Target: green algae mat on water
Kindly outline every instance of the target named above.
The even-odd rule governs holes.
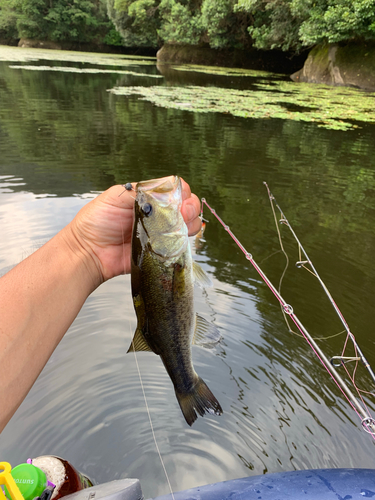
[[[367,93],[351,88],[278,81],[269,82],[264,80],[254,84],[252,89],[242,90],[213,87],[192,86],[180,87],[157,86],[147,87],[138,86],[130,87],[117,87],[108,90],[114,94],[127,96],[138,95],[142,99],[161,107],[188,110],[194,112],[213,112],[230,114],[237,117],[262,119],[269,118],[309,122],[313,122],[321,127],[339,130],[346,130],[360,127],[360,122],[375,123],[375,93]]]
[[[210,86],[185,85],[179,86],[168,85],[154,86],[138,86],[114,87],[108,91],[115,94],[129,96],[135,95],[160,107],[171,108],[203,113],[211,112],[229,114],[237,117],[265,119],[276,118],[295,121],[312,122],[327,129],[346,130],[361,127],[361,123],[375,123],[375,93],[370,93],[347,87],[335,87],[315,84],[299,83],[283,80],[284,76],[250,70],[189,65],[173,65],[171,69],[186,73],[207,73],[219,77],[228,77],[231,87],[233,77],[247,77],[246,89],[224,88],[215,80]],[[157,71],[156,58],[108,54],[24,48],[0,46],[0,61],[12,62],[10,68],[15,70],[46,71],[77,73],[117,73],[143,77],[164,78]],[[147,66],[144,73],[137,72],[136,66]],[[37,61],[52,61],[51,65],[43,66]],[[67,65],[52,65],[56,60]],[[184,83],[189,81],[188,77]]]
[[[239,77],[256,77],[254,78],[264,77],[268,78],[272,76],[281,76],[274,73],[269,72],[260,70],[244,69],[240,68],[235,68],[219,67],[188,64],[183,65],[171,65],[172,69],[179,71],[190,71],[200,73],[204,73],[214,75],[226,76]]]
[[[56,72],[77,73],[81,74],[84,73],[99,74],[97,73],[106,74],[113,73],[131,75],[139,77],[141,76],[155,78],[163,78],[163,75],[153,74],[147,74],[126,70],[115,69],[115,68],[108,70],[109,69],[93,68],[86,68],[64,67],[45,66],[19,65],[9,65],[9,68],[14,69],[28,70],[35,71],[52,71]]]
[[[156,58],[152,57],[142,57],[129,55],[125,55],[101,53],[94,53],[59,50],[14,47],[4,46],[0,46],[0,61],[19,62],[32,62],[41,60],[58,61],[64,61],[70,63],[77,63],[110,66],[148,65],[155,65]]]

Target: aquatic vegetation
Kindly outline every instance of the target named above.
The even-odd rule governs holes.
[[[162,78],[164,76],[157,74],[150,74],[140,73],[132,71],[115,69],[115,68],[108,70],[109,69],[93,68],[88,68],[64,67],[45,66],[25,65],[10,65],[9,67],[12,69],[33,70],[36,71],[53,71],[58,72],[81,73],[89,73],[93,74],[102,73],[114,73],[132,75],[141,77]]]
[[[356,89],[312,84],[306,84],[275,80],[270,82],[262,81],[254,84],[254,89],[244,90],[197,86],[177,87],[158,86],[148,87],[116,87],[108,91],[115,94],[128,96],[135,95],[158,106],[204,113],[212,112],[230,114],[234,116],[246,118],[276,118],[296,121],[313,122],[322,127],[339,130],[346,130],[359,127],[359,122],[375,123],[375,93],[366,93]]]
[[[92,53],[73,51],[55,50],[1,46],[0,55],[0,61],[21,62],[29,62],[42,60],[55,61],[61,61],[110,66],[148,65],[155,65],[155,57],[143,57],[128,55],[109,54],[99,53]]]
[[[277,75],[270,72],[259,70],[246,69],[236,68],[231,68],[211,66],[206,66],[190,64],[185,64],[183,65],[173,65],[172,68],[178,71],[190,71],[209,74],[221,76],[242,77],[252,77],[254,78],[265,77],[269,78]]]

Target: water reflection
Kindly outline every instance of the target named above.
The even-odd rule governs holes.
[[[49,73],[12,69],[0,62],[0,268],[12,266],[66,225],[85,203],[112,184],[178,173],[186,178],[196,193],[207,198],[275,284],[284,266],[263,181],[267,181],[347,319],[371,364],[375,365],[374,341],[371,335],[373,321],[375,200],[373,127],[347,132],[323,130],[314,125],[277,120],[246,120],[220,115],[197,114],[155,107],[146,102],[107,93],[114,85],[136,85],[134,75]],[[358,419],[301,338],[289,334],[273,296],[225,232],[207,212],[208,223],[202,247],[196,250],[196,258],[213,279],[214,287],[196,294],[196,310],[219,327],[225,339],[215,352],[193,347],[194,366],[223,406],[224,416],[201,418],[188,430],[176,401],[173,388],[158,357],[140,352],[139,361],[158,441],[175,490],[251,474],[317,467],[368,467],[372,462],[373,442],[360,428]],[[103,285],[89,299],[19,410],[0,438],[2,457],[14,464],[39,454],[54,453],[68,459],[99,482],[124,477],[140,477],[146,498],[168,492],[149,428],[134,358],[126,354],[135,326],[128,277],[119,277]],[[283,231],[284,244],[293,261],[283,283],[283,294],[314,336],[323,337],[340,331],[340,325],[313,277],[293,266],[299,255],[288,233]],[[341,352],[343,338],[337,337],[320,343],[330,356]],[[357,385],[373,389],[365,372],[358,372]],[[179,72],[179,83],[189,82],[189,72]]]

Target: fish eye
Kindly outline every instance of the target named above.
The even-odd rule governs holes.
[[[148,217],[152,212],[152,205],[148,203],[147,203],[142,206],[142,211],[144,214],[144,215]]]

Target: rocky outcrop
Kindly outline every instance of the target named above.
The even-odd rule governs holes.
[[[212,66],[217,66],[243,68],[271,71],[286,74],[294,71],[302,65],[306,59],[307,53],[303,53],[297,56],[293,56],[284,52],[275,50],[271,51],[265,51],[254,49],[245,50],[233,49],[213,49],[208,46],[176,45],[170,44],[165,44],[157,53],[157,58],[158,64],[198,64]]]
[[[19,47],[32,48],[38,48],[49,49],[60,50],[62,49],[61,45],[56,42],[45,40],[39,40],[33,39],[21,38],[18,44]]]
[[[1,45],[17,46],[18,44],[18,40],[10,38],[4,38],[0,37],[0,45]]]
[[[375,90],[375,44],[365,43],[350,43],[345,45],[337,44],[327,44],[317,46],[311,50],[302,69],[291,75],[292,80],[298,82],[319,83],[338,86],[351,86],[369,90]]]

